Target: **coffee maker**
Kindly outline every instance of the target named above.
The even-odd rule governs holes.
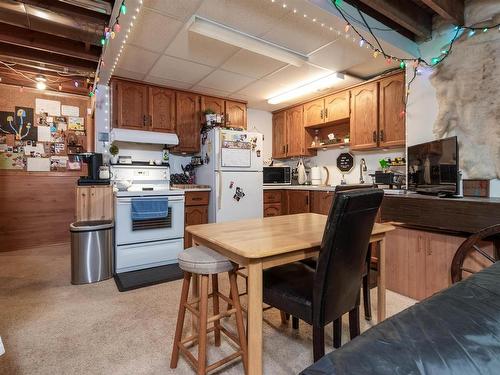
[[[110,181],[109,179],[99,179],[99,172],[100,168],[103,164],[103,159],[101,153],[82,153],[78,155],[82,158],[83,162],[87,164],[88,173],[87,176],[81,176],[78,181],[78,185],[109,185]]]

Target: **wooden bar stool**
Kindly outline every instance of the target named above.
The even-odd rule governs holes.
[[[247,344],[236,278],[237,266],[220,254],[204,246],[196,246],[184,250],[178,257],[179,265],[184,272],[184,276],[170,367],[176,369],[180,353],[182,353],[188,361],[197,371],[198,375],[203,375],[241,356],[246,374],[247,370]],[[232,354],[212,364],[207,365],[207,336],[209,332],[214,332],[215,346],[221,346],[221,331],[238,346],[238,350]],[[190,311],[197,319],[198,327],[197,332],[186,338],[182,338],[186,310]],[[200,276],[200,298],[193,301],[188,301],[190,281],[193,274]],[[224,295],[218,291],[218,274],[228,272],[230,287],[230,298]],[[234,314],[236,318],[237,336],[232,333],[222,326],[220,320]],[[188,350],[187,346],[198,343],[198,359]],[[219,297],[229,304],[228,310],[221,312],[219,311]],[[208,300],[211,296],[213,300],[213,316],[208,317]],[[208,294],[209,284],[209,275],[212,279],[212,293]],[[208,328],[208,323],[213,323],[213,327]]]

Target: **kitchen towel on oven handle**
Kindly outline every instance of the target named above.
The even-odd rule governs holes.
[[[132,210],[131,211],[131,215],[132,221],[152,220],[157,219],[163,219],[167,218],[168,214],[168,197],[154,198],[149,198],[139,197],[137,198],[132,198],[131,203]]]

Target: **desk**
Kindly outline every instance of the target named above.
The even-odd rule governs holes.
[[[322,239],[327,216],[311,213],[299,214],[229,222],[197,225],[187,227],[186,230],[191,234],[193,243],[206,246],[224,255],[237,264],[247,267],[248,271],[248,362],[248,375],[262,374],[262,311],[263,299],[262,284],[263,270],[272,267],[297,261],[318,255],[319,249]],[[369,243],[379,242],[380,248],[378,270],[378,322],[382,321],[385,317],[385,234],[395,228],[391,225],[375,223]],[[193,297],[197,297],[197,288],[193,285]]]

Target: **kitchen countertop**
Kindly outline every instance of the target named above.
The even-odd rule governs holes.
[[[270,186],[268,185],[264,185],[263,188],[265,190],[300,190],[321,191],[333,191],[335,190],[335,186],[331,186],[309,185],[274,185]]]

